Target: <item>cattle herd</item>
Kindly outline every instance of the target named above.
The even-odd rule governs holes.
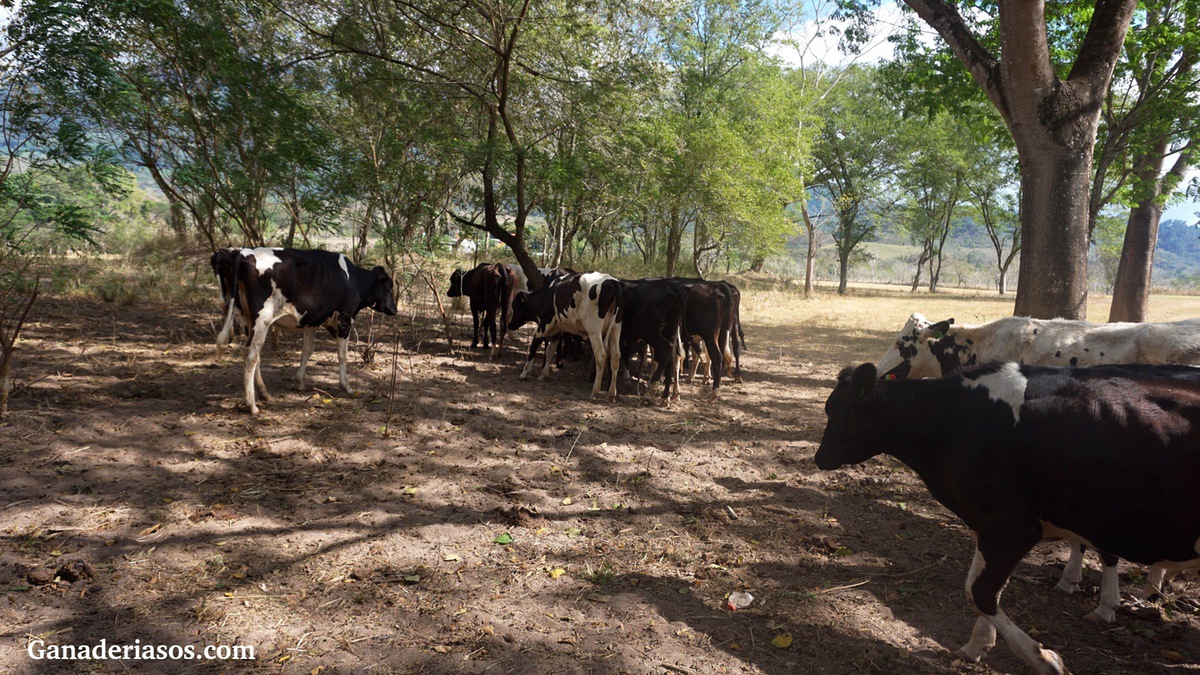
[[[745,344],[740,321],[740,291],[730,282],[677,277],[623,280],[599,272],[581,273],[562,268],[538,270],[542,278],[541,288],[532,289],[525,274],[518,266],[483,263],[470,270],[454,270],[447,296],[468,298],[473,320],[473,346],[490,347],[493,357],[500,353],[506,333],[531,322],[536,327],[521,378],[526,380],[534,367],[538,349],[545,345],[540,380],[549,374],[552,352],[559,355],[559,346],[565,339],[578,338],[592,351],[595,367],[592,396],[600,394],[606,374],[609,380],[608,399],[616,401],[618,380],[629,373],[629,359],[638,353],[640,365],[648,348],[655,366],[649,382],[663,381],[663,405],[677,399],[680,367],[694,350],[693,371],[702,359],[708,363],[706,374],[711,383],[710,400],[718,397],[722,371],[729,368],[735,380],[741,382],[740,353]]]
[[[933,323],[914,313],[880,360],[843,370],[824,407],[828,421],[814,459],[819,470],[833,470],[887,453],[911,467],[934,497],[972,529],[977,545],[966,579],[966,595],[978,618],[968,641],[957,655],[978,662],[1000,637],[1038,673],[1063,673],[1063,659],[1024,632],[999,607],[1000,595],[1017,564],[1037,543],[1051,538],[1071,543],[1071,556],[1057,588],[1069,592],[1078,588],[1084,549],[1096,549],[1103,563],[1100,603],[1087,619],[1113,622],[1120,602],[1116,565],[1119,558],[1151,567],[1147,592],[1156,592],[1169,571],[1200,569],[1200,396],[1200,319],[1158,324],[1105,324],[1012,317],[977,326],[956,325],[952,319]],[[744,348],[738,288],[729,282],[682,278],[620,280],[603,273],[544,268],[540,284],[530,284],[519,266],[485,264],[452,273],[447,295],[468,297],[473,319],[473,345],[500,354],[507,332],[531,322],[535,329],[521,378],[529,377],[541,346],[543,379],[571,337],[590,349],[595,363],[592,396],[609,380],[608,399],[616,400],[618,380],[627,375],[635,354],[643,376],[647,349],[654,365],[649,382],[663,381],[663,405],[677,398],[682,363],[706,361],[711,399],[717,398],[723,372],[740,381],[740,352]],[[396,312],[391,279],[383,268],[363,269],[330,252],[260,248],[218,250],[212,258],[227,316],[217,346],[227,345],[235,322],[247,331],[244,383],[247,407],[256,414],[255,391],[265,400],[258,354],[273,324],[305,331],[298,380],[301,387],[316,328],[324,326],[338,338],[341,386],[348,391],[346,345],[354,316],[367,306],[390,316]]]

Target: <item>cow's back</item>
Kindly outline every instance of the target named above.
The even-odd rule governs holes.
[[[1025,368],[1029,378],[1015,431],[1018,470],[1035,485],[1039,519],[1078,534],[1098,548],[1142,564],[1196,559],[1200,528],[1200,466],[1200,369],[1183,366],[1105,366],[1070,370]]]
[[[348,262],[341,254],[318,250],[272,249],[253,249],[243,249],[239,282],[253,285],[259,300],[250,309],[257,312],[263,301],[276,294],[295,309],[299,327],[321,326],[336,312],[354,314],[360,299],[351,281]]]

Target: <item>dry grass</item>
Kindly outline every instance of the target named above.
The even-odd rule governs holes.
[[[801,326],[819,324],[854,331],[896,331],[902,326],[910,313],[918,311],[933,321],[952,317],[959,323],[977,324],[1012,315],[1015,300],[1012,294],[1005,296],[977,291],[954,289],[934,294],[923,292],[912,294],[897,286],[855,284],[846,296],[840,296],[831,288],[820,288],[816,298],[805,300],[795,291],[775,290],[757,291],[744,297],[742,306],[743,320],[751,323],[773,326]],[[1183,295],[1155,295],[1151,296],[1149,321],[1172,321],[1200,317],[1200,297]],[[1107,322],[1112,296],[1091,295],[1089,301],[1089,321]]]

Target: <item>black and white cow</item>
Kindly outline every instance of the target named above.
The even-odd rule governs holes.
[[[962,658],[978,662],[995,643],[997,630],[1016,654],[1040,673],[1063,673],[1063,659],[1021,631],[999,607],[999,597],[1013,569],[1040,540],[1057,537],[1142,564],[1172,569],[1200,569],[1200,429],[1200,385],[1186,368],[1175,366],[1064,368],[1021,365],[1009,362],[980,367],[941,379],[881,380],[873,363],[842,371],[825,407],[828,422],[814,460],[822,471],[859,463],[884,452],[912,467],[933,495],[976,534],[975,554],[966,581],[967,598],[979,616],[969,642],[957,652]]]
[[[302,388],[307,361],[312,351],[317,328],[324,326],[338,338],[339,380],[344,391],[352,393],[346,369],[348,340],[354,318],[363,309],[369,307],[388,315],[396,315],[392,280],[382,266],[367,270],[351,264],[344,255],[326,251],[271,248],[240,249],[236,262],[235,291],[237,303],[230,303],[230,311],[237,307],[249,332],[244,373],[245,400],[251,413],[257,414],[255,385],[265,400],[270,400],[260,373],[261,348],[272,325],[303,331],[303,346],[296,383]]]
[[[1041,320],[1022,317],[1009,317],[979,325],[955,324],[954,318],[932,323],[919,313],[913,313],[893,343],[876,365],[883,377],[940,377],[977,364],[995,361],[1012,361],[1035,365],[1088,366],[1106,364],[1171,364],[1200,365],[1200,319],[1163,323],[1119,323],[1099,324],[1070,320]],[[1107,622],[1113,622],[1118,601],[1116,568],[1106,562],[1101,583],[1101,602],[1087,618]],[[1080,547],[1072,547],[1071,555],[1056,588],[1069,593],[1077,590],[1082,577],[1083,554]],[[1164,570],[1152,569],[1144,593],[1149,594],[1160,590]]]
[[[886,352],[876,365],[884,377],[940,377],[967,367],[991,361],[1012,361],[1035,365],[1084,366],[1127,363],[1200,365],[1200,319],[1163,323],[1115,323],[1099,324],[1063,319],[1043,320],[1024,317],[1008,317],[980,325],[955,324],[954,318],[932,323],[919,313],[913,313]]]
[[[547,343],[543,367],[538,379],[544,379],[548,374],[551,360],[548,355],[554,350],[561,334],[573,334],[586,338],[591,344],[596,369],[592,392],[593,398],[599,395],[606,370],[612,373],[608,399],[614,402],[617,398],[617,383],[621,360],[620,353],[622,292],[620,282],[607,274],[592,272],[564,276],[536,291],[518,295],[514,301],[509,329],[516,330],[526,323],[535,322],[537,327],[527,360],[520,376],[523,380],[528,378],[533,366],[538,345],[542,340]]]

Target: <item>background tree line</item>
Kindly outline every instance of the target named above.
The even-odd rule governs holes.
[[[1173,0],[1140,10],[1127,1],[1053,6],[1048,17],[1016,17],[1014,4],[917,2],[889,63],[833,65],[791,28],[839,34],[850,53],[872,30],[869,6],[726,0],[560,2],[556,0],[358,1],[34,0],[20,4],[7,26],[3,74],[8,166],[1,183],[2,235],[14,251],[47,246],[51,238],[79,243],[105,227],[95,205],[49,188],[40,176],[75,177],[79,192],[129,193],[128,167],[148,176],[166,201],[165,216],[174,234],[209,245],[307,245],[314,236],[335,231],[352,236],[355,259],[374,241],[392,266],[406,253],[435,252],[473,234],[500,241],[524,267],[616,261],[650,274],[698,274],[762,268],[797,234],[807,234],[808,289],[817,245],[832,244],[838,260],[839,291],[880,229],[899,228],[917,249],[910,285],[937,291],[948,235],[967,218],[987,228],[1001,293],[1010,289],[1009,271],[1019,262],[1018,313],[1077,317],[1087,295],[1078,285],[1097,221],[1126,215],[1113,318],[1141,319],[1161,207],[1188,174],[1196,136],[1197,0]],[[1011,80],[1008,61],[1030,44],[1045,46],[1042,79],[1092,102],[1079,128],[1046,132],[1056,121],[1033,119],[1042,134],[1020,138],[1015,92],[1038,83]],[[1001,27],[1018,19],[1032,24],[1003,43]],[[930,25],[949,39],[929,41]],[[1078,118],[1068,106],[1054,119]],[[1074,195],[1059,204],[1048,193]]]

